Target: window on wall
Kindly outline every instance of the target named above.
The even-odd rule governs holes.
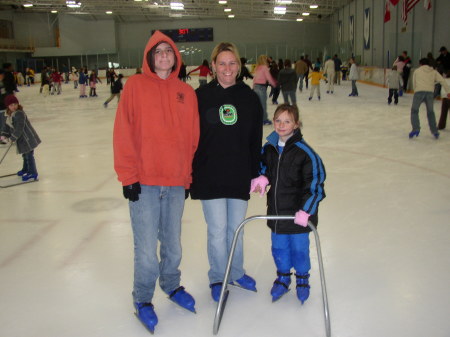
[[[0,38],[7,39],[12,39],[14,38],[12,21],[4,20],[0,20]]]

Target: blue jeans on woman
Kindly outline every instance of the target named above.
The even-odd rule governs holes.
[[[224,277],[226,267],[235,231],[246,216],[248,202],[240,199],[223,199],[201,200],[204,214],[208,229],[207,230],[208,235],[207,246],[208,256],[210,267],[208,274],[210,284],[222,282]],[[239,279],[244,275],[245,271],[243,267],[243,231],[241,231],[236,247],[231,269],[230,277],[230,281],[234,281]]]
[[[264,121],[268,120],[267,107],[267,86],[265,85],[255,84],[253,89],[254,91],[257,95],[261,103],[263,110],[263,121]]]
[[[352,90],[351,95],[354,96],[358,96],[358,92],[356,84],[356,80],[351,80]]]
[[[37,172],[34,155],[34,150],[31,151],[26,153],[24,153],[22,154],[23,160],[23,165],[22,172],[24,173],[33,174],[37,175],[38,173]]]
[[[134,302],[143,303],[152,302],[157,278],[164,293],[169,293],[179,287],[181,273],[178,268],[180,264],[182,255],[181,244],[181,220],[184,208],[185,191],[183,186],[155,186],[141,185],[141,193],[138,201],[129,203],[134,242],[134,281],[133,294]],[[158,258],[157,249],[158,239],[160,243],[160,262]]]
[[[411,110],[411,122],[413,131],[420,131],[419,106],[424,102],[425,102],[427,113],[427,117],[430,130],[432,134],[436,134],[438,131],[436,124],[436,120],[433,108],[433,104],[434,96],[433,92],[420,91],[414,93],[412,105]]]

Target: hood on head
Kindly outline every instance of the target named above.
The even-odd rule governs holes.
[[[144,51],[142,67],[142,72],[147,75],[154,77],[157,76],[153,71],[152,73],[148,60],[147,56],[152,48],[158,44],[162,42],[166,42],[173,48],[175,55],[175,68],[168,78],[177,77],[181,66],[182,60],[181,55],[172,39],[167,36],[159,31],[155,31],[148,41]]]

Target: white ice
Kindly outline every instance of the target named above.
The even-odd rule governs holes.
[[[331,96],[322,85],[322,100],[307,101],[308,92],[297,92],[305,139],[321,155],[327,171],[326,190],[327,198],[321,203],[319,228],[329,297],[332,337],[450,337],[450,244],[450,132],[444,129],[438,141],[429,132],[424,105],[420,112],[422,131],[417,139],[409,140],[411,93],[401,97],[399,106],[387,106],[387,89],[358,83],[360,97],[349,97],[350,85],[345,81]],[[71,84],[65,84],[62,95],[43,97],[37,87],[21,87],[17,96],[43,141],[35,152],[40,180],[34,183],[0,189],[0,337],[103,337],[146,336],[150,335],[134,316],[131,295],[133,272],[133,247],[128,208],[113,168],[112,129],[117,101],[112,101],[106,110],[101,104],[110,95],[107,84],[98,84],[98,98],[79,99]],[[277,302],[272,304],[269,292],[275,277],[275,269],[270,250],[270,233],[263,220],[248,223],[245,232],[245,264],[247,273],[257,280],[258,293],[232,288],[219,332],[221,337],[325,336],[321,291],[314,241],[311,235],[312,278],[311,298],[302,306],[296,298],[294,289]],[[200,202],[188,199],[185,208],[182,239],[183,244],[182,283],[196,299],[197,315],[179,308],[157,287],[153,302],[160,321],[154,336],[171,336],[196,337],[211,336],[216,305],[211,299],[207,276],[206,229]],[[21,167],[21,158],[12,149],[0,166],[0,175],[17,172]],[[248,215],[265,214],[265,199],[254,194],[249,203]],[[19,178],[13,177],[0,179],[2,186]],[[436,101],[434,107],[438,119],[441,102]],[[267,108],[272,115],[275,107],[269,99]],[[265,137],[272,130],[272,126],[264,126]],[[0,146],[1,156],[7,148]],[[197,87],[197,78],[190,82]]]

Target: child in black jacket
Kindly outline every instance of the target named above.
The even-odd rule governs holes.
[[[111,87],[111,95],[103,104],[106,109],[108,104],[114,97],[116,97],[117,95],[118,101],[119,103],[120,99],[120,94],[123,88],[123,85],[121,81],[123,77],[123,75],[119,73],[118,78]]]
[[[310,268],[309,245],[309,233],[308,220],[317,226],[319,202],[325,198],[324,185],[326,174],[321,159],[303,139],[300,129],[299,113],[296,106],[283,104],[276,109],[273,120],[275,131],[267,137],[268,142],[263,147],[262,155],[261,176],[252,180],[251,192],[265,193],[267,185],[272,185],[267,194],[268,215],[295,215],[295,220],[269,220],[268,225],[272,232],[272,253],[277,269],[277,277],[271,291],[273,301],[277,300],[288,291],[291,280],[291,268],[295,269],[297,297],[303,303],[309,298],[309,272]]]

